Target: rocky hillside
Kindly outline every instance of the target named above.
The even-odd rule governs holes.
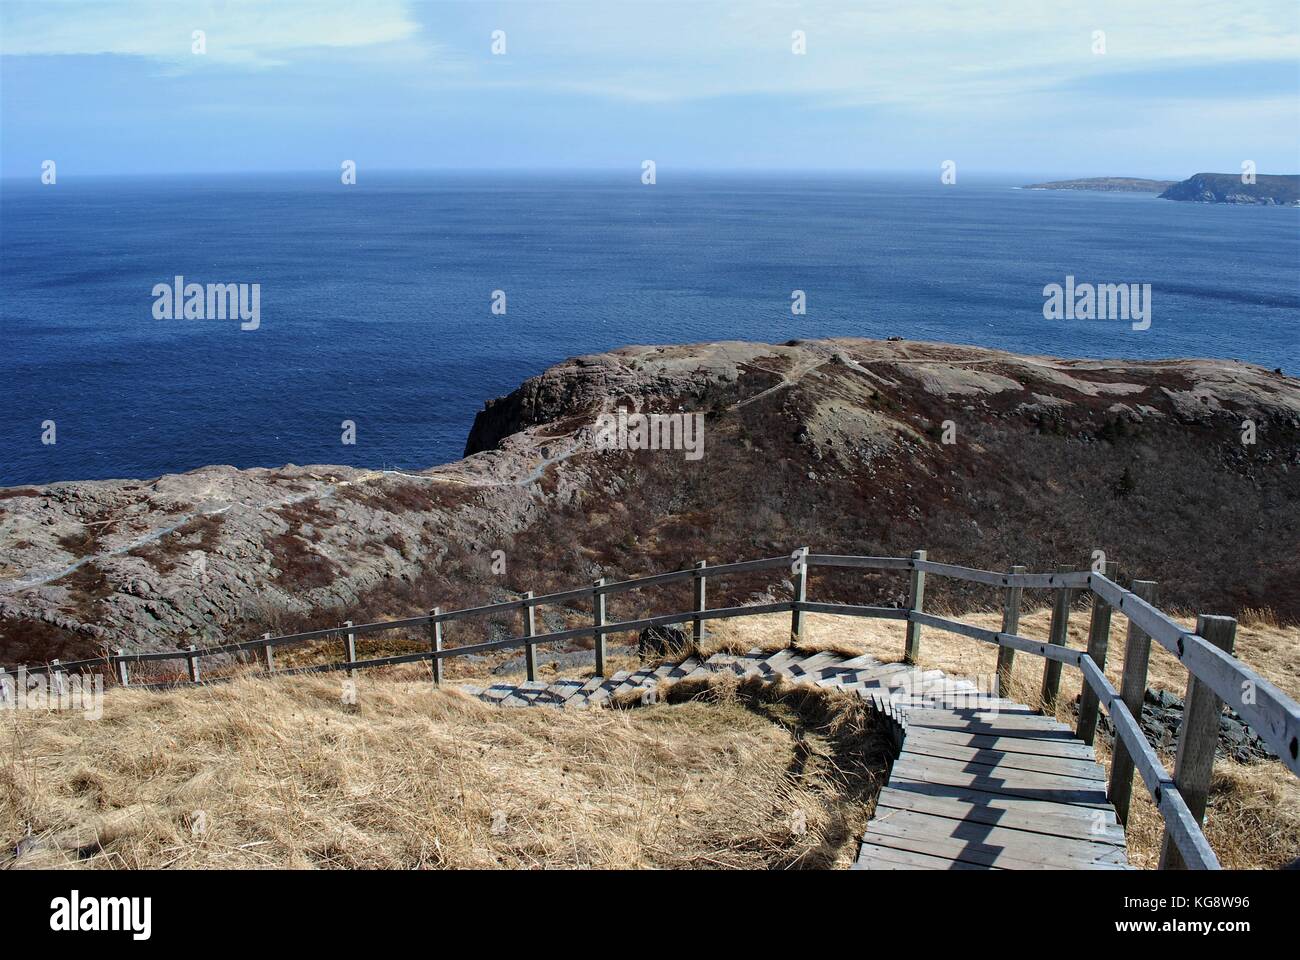
[[[561,363],[484,407],[469,436],[465,460],[412,475],[327,466],[242,470],[219,466],[148,481],[96,481],[0,490],[0,663],[91,655],[103,646],[161,648],[473,603],[688,565],[785,553],[805,544],[819,551],[899,555],[924,547],[934,559],[1002,568],[1016,561],[1037,569],[1085,565],[1094,546],[1119,562],[1124,573],[1162,581],[1162,602],[1215,613],[1268,604],[1287,619],[1300,619],[1300,382],[1257,367],[1228,361],[1137,362],[1061,360],[910,341],[834,340],[773,345],[742,343],[630,348]],[[596,450],[594,418],[619,409],[703,416],[703,457],[691,460],[680,450]],[[901,603],[907,586],[899,576],[816,574],[811,588],[816,598]],[[620,597],[612,617],[687,604],[685,586]],[[759,579],[709,585],[714,603],[785,593],[790,586]],[[986,588],[935,581],[928,596],[955,605],[993,605]],[[543,609],[542,624],[554,627],[590,612]],[[1245,420],[1254,424],[1256,443],[1242,443]]]
[[[1245,184],[1239,174],[1199,173],[1169,187],[1160,194],[1161,199],[1216,203],[1300,206],[1300,175],[1257,175],[1255,183]]]

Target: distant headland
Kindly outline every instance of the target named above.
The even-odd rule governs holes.
[[[1175,185],[1176,181],[1126,177],[1096,177],[1088,178],[1054,181],[1026,185],[1023,189],[1044,190],[1077,190],[1115,192],[1150,193],[1158,194]]]
[[[1300,175],[1254,175],[1248,183],[1238,174],[1198,173],[1182,181],[1174,181],[1127,177],[1098,177],[1046,182],[1027,185],[1023,189],[1044,190],[1070,190],[1156,194],[1162,199],[1208,203],[1249,204],[1283,206],[1300,205]]]
[[[1240,175],[1230,174],[1199,173],[1170,187],[1159,195],[1164,199],[1213,203],[1276,205],[1292,206],[1300,205],[1300,175],[1258,175],[1252,178],[1253,182],[1245,183]]]

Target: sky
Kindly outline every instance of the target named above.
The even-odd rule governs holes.
[[[0,1],[0,177],[39,177],[42,160],[55,159],[59,176],[331,170],[348,158],[367,170],[464,169],[637,169],[649,158],[662,170],[937,171],[947,159],[967,174],[1012,172],[1036,177],[1117,175],[1180,179],[1199,171],[1236,172],[1250,159],[1261,173],[1300,173],[1300,5],[1292,1],[1133,0],[1088,2],[740,2],[633,0],[497,2],[185,0]]]

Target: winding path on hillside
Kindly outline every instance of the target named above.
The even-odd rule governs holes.
[[[466,691],[501,707],[595,708],[640,691],[648,702],[656,685],[728,672],[812,684],[856,694],[891,725],[896,757],[858,851],[854,869],[1129,869],[1123,830],[1107,797],[1105,775],[1094,754],[1068,727],[1020,703],[979,693],[973,684],[900,663],[884,663],[869,656],[847,657],[831,652],[804,653],[790,647],[775,653],[755,649],[745,654],[715,654],[602,677],[496,684],[486,689],[467,687]]]

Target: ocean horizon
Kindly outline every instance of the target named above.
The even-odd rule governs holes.
[[[215,464],[251,467],[313,462],[414,470],[460,458],[473,417],[483,404],[560,360],[634,344],[894,336],[1066,357],[1148,359],[1203,357],[1242,360],[1293,374],[1300,370],[1299,209],[1167,202],[1150,195],[1021,190],[1026,176],[962,177],[956,185],[894,175],[661,173],[653,186],[634,175],[592,172],[362,173],[351,186],[329,173],[60,178],[56,185],[0,180],[0,382],[4,400],[0,485],[154,476]],[[1119,319],[1044,319],[1044,286],[1075,282],[1150,285],[1151,316],[1146,330]],[[177,277],[193,283],[258,285],[258,322],[157,317],[155,289]],[[343,421],[355,423],[355,445],[342,444]],[[804,291],[806,314],[790,311],[795,290]],[[58,443],[41,443],[52,420]]]

